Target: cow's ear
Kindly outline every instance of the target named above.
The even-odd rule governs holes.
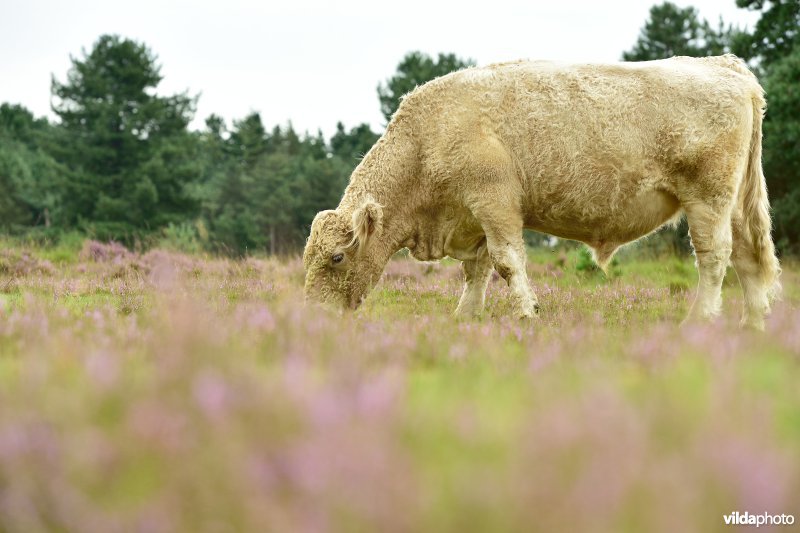
[[[353,212],[352,218],[353,240],[357,244],[359,252],[363,251],[370,239],[382,233],[383,211],[381,206],[372,200],[368,200]]]

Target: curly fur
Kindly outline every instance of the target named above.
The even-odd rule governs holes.
[[[601,264],[609,261],[617,248],[655,230],[686,213],[701,279],[691,315],[702,319],[718,312],[721,274],[731,256],[746,294],[745,322],[759,328],[778,283],[779,268],[770,236],[769,206],[761,165],[761,118],[765,103],[760,85],[740,59],[727,55],[700,59],[680,57],[652,62],[608,64],[561,64],[543,61],[519,61],[463,70],[429,82],[407,95],[381,138],[354,171],[338,208],[316,217],[306,249],[306,293],[313,298],[335,300],[356,307],[379,277],[391,254],[406,246],[417,259],[434,260],[448,255],[465,262],[466,287],[459,313],[480,313],[487,269],[495,268],[510,285],[516,313],[523,318],[534,315],[538,305],[524,273],[525,259],[521,233],[524,227],[589,244]],[[331,254],[340,251],[348,255],[344,265],[330,265]]]

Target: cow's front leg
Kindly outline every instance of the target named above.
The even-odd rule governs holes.
[[[524,244],[520,230],[520,234],[517,239],[507,238],[493,241],[489,240],[489,252],[495,269],[503,279],[507,282],[511,292],[513,312],[519,319],[531,319],[539,313],[539,305],[535,294],[530,286],[526,271],[526,256]]]
[[[485,297],[492,270],[492,262],[485,244],[478,249],[475,259],[463,261],[462,268],[465,278],[465,287],[457,307],[455,311],[455,315],[463,317],[478,317],[482,312],[485,305]]]
[[[476,215],[484,230],[487,240],[487,247],[491,262],[494,268],[507,283],[511,292],[513,312],[518,317],[522,319],[529,319],[538,315],[539,307],[538,301],[528,281],[526,270],[526,262],[527,258],[522,233],[522,217],[518,214],[509,213],[509,208],[477,209]]]
[[[512,158],[501,142],[491,136],[481,137],[481,142],[468,147],[465,152],[472,160],[472,173],[465,178],[465,203],[480,224],[486,237],[487,249],[494,268],[507,282],[511,292],[513,311],[519,318],[528,319],[538,314],[539,305],[535,295],[529,284],[525,267],[527,258],[523,238],[523,218],[520,200],[524,195]]]

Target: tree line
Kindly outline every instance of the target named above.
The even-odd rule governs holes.
[[[197,97],[187,93],[164,96],[155,92],[162,78],[156,55],[144,44],[115,35],[103,35],[73,63],[64,80],[51,79],[52,108],[58,120],[39,119],[20,105],[0,104],[0,225],[8,233],[23,233],[34,238],[55,239],[64,231],[79,231],[94,238],[143,245],[165,241],[185,249],[239,255],[257,251],[286,254],[301,248],[315,212],[336,206],[353,168],[381,134],[364,123],[348,129],[340,122],[333,137],[297,133],[290,125],[267,127],[258,112],[228,123],[222,116],[210,115],[199,132],[188,129],[196,111]],[[696,9],[666,2],[653,6],[636,42],[621,58],[627,61],[659,59],[677,55],[701,56],[732,52],[748,61],[767,91],[769,109],[764,125],[764,164],[774,211],[776,239],[783,253],[800,251],[800,89],[800,0],[736,0],[737,6],[761,13],[752,31],[700,19]],[[429,55],[414,51],[403,58],[393,75],[377,88],[380,110],[388,122],[401,96],[421,83],[475,63],[452,54]],[[675,244],[685,243],[685,228],[672,234]]]

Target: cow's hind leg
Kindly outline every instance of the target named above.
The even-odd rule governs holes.
[[[465,277],[465,287],[455,312],[456,316],[469,317],[475,317],[480,315],[484,309],[486,292],[491,275],[492,269],[492,263],[486,245],[484,244],[479,248],[475,259],[463,261],[462,266]]]
[[[697,295],[685,322],[695,319],[704,320],[718,315],[721,309],[721,286],[730,257],[732,248],[731,219],[732,198],[718,197],[712,202],[707,203],[695,202],[684,206],[689,227],[689,232],[695,253],[699,277]]]
[[[741,216],[734,216],[732,223],[733,244],[732,261],[741,285],[744,297],[744,304],[741,325],[760,330],[764,330],[764,317],[769,311],[769,291],[771,287],[765,282],[761,266],[758,259],[758,252],[744,220]]]

